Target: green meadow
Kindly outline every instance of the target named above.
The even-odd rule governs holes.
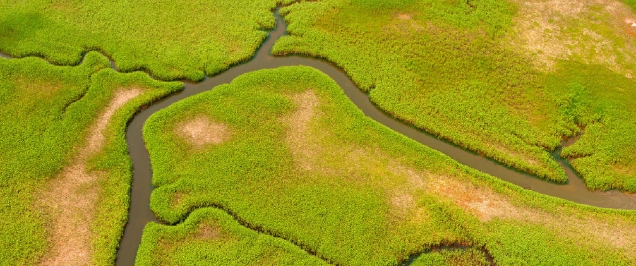
[[[24,265],[32,265],[49,257],[56,240],[51,240],[52,223],[56,219],[49,202],[42,202],[47,192],[52,190],[64,169],[71,165],[89,137],[91,126],[118,89],[130,87],[146,87],[146,93],[130,102],[114,114],[104,131],[104,148],[88,160],[85,171],[101,173],[98,180],[81,189],[68,192],[83,195],[97,190],[96,210],[88,224],[90,240],[86,245],[94,252],[92,262],[98,265],[112,264],[127,216],[131,171],[131,166],[124,137],[126,124],[139,107],[182,88],[181,83],[162,83],[152,80],[144,73],[119,74],[110,69],[108,59],[96,53],[89,53],[80,65],[73,67],[58,67],[36,58],[0,60],[0,113],[3,118],[0,124],[0,162],[0,212],[3,218],[0,222],[0,247],[0,261]],[[63,199],[70,195],[58,194],[54,200]]]
[[[388,113],[421,129],[516,168],[558,183],[567,182],[564,172],[550,155],[564,137],[575,135],[585,128],[583,136],[575,146],[564,150],[564,155],[572,158],[575,169],[580,172],[591,189],[617,189],[636,192],[636,158],[632,152],[636,146],[636,84],[633,80],[635,61],[634,29],[623,21],[635,15],[632,10],[616,1],[607,1],[607,7],[583,2],[574,2],[570,9],[559,9],[558,1],[358,1],[326,0],[314,2],[305,2],[287,7],[281,11],[289,25],[289,35],[280,39],[273,48],[276,54],[300,54],[327,59],[343,69],[370,97],[375,104]]]
[[[297,54],[327,60],[343,70],[380,109],[401,120],[472,151],[553,182],[567,183],[565,172],[550,155],[565,139],[581,134],[580,139],[561,151],[591,189],[636,192],[636,25],[636,0],[563,1],[559,0],[354,0],[158,1],[0,0],[0,51],[16,58],[0,60],[0,217],[0,265],[113,265],[128,216],[132,167],[125,139],[127,122],[141,109],[183,89],[183,83],[169,80],[202,80],[250,59],[276,24],[272,12],[279,5],[289,33],[278,40],[271,53],[281,56]],[[461,165],[443,154],[407,138],[366,117],[328,76],[313,68],[298,66],[248,72],[234,81],[176,103],[150,117],[143,132],[152,162],[154,190],[150,207],[164,224],[147,224],[137,258],[138,265],[401,265],[489,265],[491,261],[499,265],[636,265],[636,212],[590,207],[535,193]]]
[[[239,62],[249,59],[267,35],[266,30],[272,28],[275,22],[271,11],[278,2],[287,3],[291,0],[192,1],[93,1],[71,0],[49,1],[17,1],[2,0],[0,14],[0,51],[19,57],[31,55],[41,56],[56,64],[75,64],[80,61],[84,52],[88,50],[99,50],[117,62],[117,67],[124,72],[143,70],[150,72],[155,77],[164,80],[186,78],[192,80],[201,80],[205,74],[213,75]]]
[[[636,217],[633,212],[591,208],[528,191],[458,164],[448,157],[402,136],[368,118],[352,104],[335,82],[317,70],[307,67],[283,67],[271,70],[262,70],[242,75],[234,81],[176,103],[150,116],[143,133],[150,152],[155,190],[151,197],[151,208],[159,218],[174,227],[151,224],[147,226],[139,256],[144,263],[181,258],[193,264],[215,264],[214,256],[207,257],[200,255],[213,245],[183,240],[198,234],[196,223],[202,214],[193,211],[206,207],[213,207],[231,214],[245,226],[290,242],[328,262],[343,265],[398,265],[413,255],[425,252],[414,261],[419,265],[460,262],[483,263],[488,261],[481,248],[486,249],[497,264],[506,265],[523,263],[536,264],[589,265],[604,264],[628,265],[634,262],[633,251],[636,244],[630,232],[636,229]],[[436,251],[436,247],[458,245],[467,248]],[[245,247],[238,245],[226,251],[234,254]]]

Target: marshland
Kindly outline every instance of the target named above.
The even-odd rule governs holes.
[[[299,265],[316,264],[359,265],[509,265],[513,264],[626,265],[635,264],[636,193],[636,91],[634,79],[636,3],[626,0],[464,1],[335,0],[301,1],[167,1],[151,2],[37,1],[0,3],[0,114],[0,181],[1,212],[0,261],[8,265],[228,265]]]

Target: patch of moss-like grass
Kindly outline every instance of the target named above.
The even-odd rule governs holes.
[[[35,58],[0,60],[0,114],[3,118],[0,124],[0,135],[3,140],[0,144],[0,213],[4,218],[0,223],[0,246],[7,247],[0,250],[0,261],[32,265],[48,257],[55,241],[48,242],[54,217],[50,209],[45,209],[41,200],[57,177],[79,152],[88,136],[90,127],[117,89],[129,86],[142,86],[148,88],[148,92],[114,114],[104,133],[106,137],[104,149],[88,162],[87,171],[100,171],[104,173],[99,180],[98,197],[94,219],[90,225],[91,237],[90,249],[94,251],[93,262],[98,265],[106,265],[113,262],[117,245],[127,218],[128,196],[131,168],[124,139],[124,129],[127,121],[140,106],[181,88],[182,84],[160,83],[151,80],[143,73],[120,74],[108,69],[109,63],[106,58],[96,53],[89,53],[82,64],[74,67],[53,66],[44,60]],[[56,195],[63,198],[68,195]]]
[[[364,116],[346,97],[337,84],[318,71],[307,67],[284,67],[271,70],[263,70],[243,75],[233,81],[174,104],[150,117],[143,132],[150,153],[155,189],[151,197],[151,208],[160,219],[170,224],[180,223],[198,208],[213,207],[225,210],[247,227],[284,239],[333,263],[345,265],[396,265],[417,254],[442,246],[457,245],[475,251],[484,248],[492,254],[496,263],[506,264],[524,254],[533,254],[531,258],[552,257],[554,261],[574,264],[633,263],[636,243],[629,233],[636,229],[636,216],[633,212],[601,209],[579,205],[526,190],[460,165],[442,154],[406,138]],[[230,129],[233,134],[223,142],[212,144],[202,148],[191,144],[174,129],[183,123],[197,117],[205,117]],[[157,234],[155,230],[165,232],[182,229],[150,225],[145,234]],[[150,248],[155,241],[152,236],[144,236],[144,246]],[[175,250],[158,247],[154,252],[175,255]],[[456,255],[457,261],[466,261],[470,255]]]
[[[107,1],[66,1],[0,1],[0,51],[19,57],[30,55],[42,56],[57,64],[74,64],[80,61],[82,53],[89,50],[99,50],[110,56],[122,71],[147,70],[160,80],[186,78],[192,80],[201,80],[205,74],[213,75],[251,57],[267,35],[266,30],[273,28],[275,22],[271,11],[276,5],[294,2],[289,0],[229,1]]]
[[[220,210],[212,208],[205,208],[194,211],[186,221],[176,226],[169,226],[152,223],[145,228],[143,238],[136,261],[136,265],[197,265],[201,264],[212,265],[325,265],[325,263],[290,243],[243,227],[229,215]]]
[[[579,127],[600,121],[597,125],[611,126],[616,134],[621,133],[624,138],[594,138],[595,142],[607,147],[633,147],[636,138],[631,138],[631,116],[602,111],[591,106],[634,104],[631,90],[626,88],[622,97],[609,92],[605,96],[598,84],[620,83],[627,87],[634,83],[628,76],[634,64],[632,53],[636,50],[630,32],[634,30],[621,19],[630,14],[619,2],[608,1],[608,7],[577,3],[581,11],[552,9],[560,7],[557,1],[420,1],[416,3],[370,8],[371,2],[329,0],[317,2],[307,2],[287,7],[281,11],[289,25],[289,35],[282,37],[272,49],[275,54],[302,54],[327,59],[342,68],[370,97],[377,106],[397,118],[471,150],[495,159],[515,168],[555,182],[567,182],[564,172],[549,154],[559,146],[562,138],[579,132]],[[622,161],[617,170],[599,161],[578,160],[573,166],[582,173],[591,189],[619,189],[633,191],[634,166],[626,166],[631,158],[624,152],[604,153],[605,160]],[[561,85],[554,86],[554,79],[567,76],[579,80],[582,87],[597,87],[596,94],[578,94],[578,100],[592,104],[574,106],[566,101],[572,89]],[[526,19],[535,15],[545,19],[533,24]],[[549,69],[538,67],[544,59],[549,60]],[[596,173],[586,169],[601,168]],[[572,112],[587,113],[583,117]],[[594,179],[606,179],[600,183]],[[544,12],[542,6],[550,9]]]

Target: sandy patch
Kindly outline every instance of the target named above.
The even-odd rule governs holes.
[[[400,20],[411,20],[412,18],[413,17],[409,14],[405,13],[401,13],[399,14],[398,14],[397,18]]]
[[[211,224],[203,223],[199,225],[197,238],[199,239],[208,240],[217,240],[221,238],[221,229],[215,224]]]
[[[568,0],[542,0],[538,1],[524,0],[515,0],[519,5],[518,15],[515,21],[515,37],[511,42],[513,46],[520,46],[524,48],[529,56],[535,59],[534,62],[537,69],[545,71],[553,71],[558,60],[579,59],[588,64],[601,64],[612,70],[630,77],[634,74],[632,69],[625,66],[636,62],[636,47],[633,43],[636,28],[632,27],[636,17],[629,7],[617,0],[592,0],[588,1]],[[603,29],[604,34],[590,28]],[[623,63],[618,60],[618,55],[623,56]]]
[[[73,163],[62,171],[60,175],[49,183],[48,190],[44,192],[40,203],[52,219],[48,237],[51,249],[47,255],[41,260],[41,265],[89,265],[92,260],[91,239],[92,235],[91,228],[100,188],[98,184],[98,180],[101,174],[97,172],[87,172],[86,167],[86,161],[103,149],[105,137],[103,132],[116,111],[131,100],[142,94],[142,89],[135,88],[131,89],[116,91],[113,98],[92,126],[85,145],[73,159]]]
[[[231,134],[229,128],[224,124],[215,122],[204,116],[198,116],[188,121],[178,124],[175,129],[176,134],[184,139],[194,147],[199,148],[213,144],[220,144],[228,140]]]
[[[488,222],[494,219],[515,220],[544,226],[557,234],[564,234],[574,239],[580,239],[587,242],[591,239],[611,245],[616,248],[622,248],[630,256],[636,255],[636,240],[633,236],[636,232],[636,225],[618,221],[614,224],[604,219],[596,218],[592,215],[574,215],[549,213],[539,210],[521,207],[513,204],[506,197],[496,193],[489,188],[482,186],[477,186],[470,183],[460,182],[455,178],[443,177],[427,178],[426,187],[427,191],[452,201],[455,205],[476,216],[483,222]]]
[[[311,123],[316,115],[316,110],[319,105],[319,99],[311,89],[306,91],[292,96],[291,99],[296,106],[296,110],[290,114],[283,117],[282,122],[286,124],[289,128],[286,138],[286,142],[290,149],[295,163],[301,170],[313,170],[315,161],[322,148],[311,140]]]

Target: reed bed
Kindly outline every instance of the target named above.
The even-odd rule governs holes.
[[[194,244],[184,252],[158,245],[157,234],[164,239],[174,239],[186,234],[196,234],[196,229],[190,227],[193,211],[207,207],[222,210],[247,227],[287,241],[329,262],[342,265],[397,265],[422,252],[418,263],[439,262],[485,262],[491,256],[498,265],[521,264],[520,258],[530,263],[593,265],[634,263],[633,248],[636,244],[629,232],[636,229],[635,212],[601,209],[580,205],[529,191],[463,166],[444,155],[404,137],[368,118],[351,103],[334,81],[315,69],[304,67],[283,67],[271,70],[262,70],[242,75],[232,82],[173,104],[150,117],[143,132],[150,154],[155,189],[151,197],[151,208],[157,217],[171,226],[147,225],[141,256],[158,261],[184,255],[190,263],[216,264],[215,258],[196,257],[194,251],[206,249],[208,244]],[[177,129],[184,123],[203,118],[232,132],[222,141],[197,147]],[[436,252],[445,246],[462,248]],[[175,245],[190,245],[184,240]]]

